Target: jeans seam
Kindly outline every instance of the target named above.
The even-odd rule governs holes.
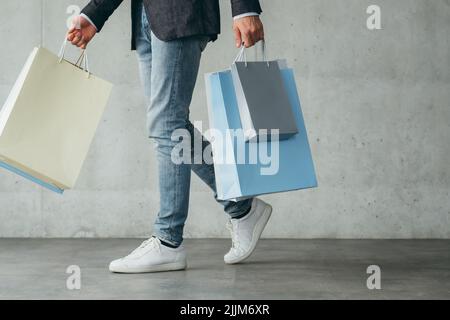
[[[183,43],[181,40],[178,45],[178,54],[176,55],[176,59],[174,65],[171,84],[171,92],[169,102],[170,113],[174,113],[173,106],[176,94],[178,90],[177,80],[178,76],[178,68],[182,50]],[[174,237],[173,228],[173,222],[177,214],[173,213],[169,225],[170,233],[170,237],[173,242]],[[178,184],[179,178],[179,166],[176,166],[176,185]],[[174,193],[174,204],[176,204],[178,199],[177,196],[178,191]],[[166,132],[168,128],[164,128],[165,133]]]

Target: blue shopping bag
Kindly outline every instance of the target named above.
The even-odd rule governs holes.
[[[277,141],[247,142],[242,128],[232,76],[230,71],[212,73],[205,76],[210,126],[212,130],[211,134],[218,200],[239,200],[265,194],[276,193],[317,187],[317,181],[314,166],[294,77],[292,69],[281,69],[283,81],[288,94],[296,124],[299,132],[289,139]],[[255,153],[256,148],[260,154],[260,148],[266,149],[267,153],[273,155],[277,149],[278,156],[271,159],[278,162],[275,165],[259,157],[250,159]],[[271,171],[274,165],[276,170]]]
[[[0,167],[8,170],[29,180],[41,186],[46,188],[59,194],[63,194],[64,190],[60,188],[53,184],[46,182],[23,171],[18,168],[6,163],[7,162],[0,161]]]

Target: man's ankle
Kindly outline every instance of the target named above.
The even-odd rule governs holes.
[[[158,239],[160,240],[161,244],[169,248],[175,249],[179,247],[181,245],[177,245],[177,246],[167,242],[159,238]]]
[[[237,220],[238,220],[243,218],[249,214],[251,210],[251,206],[250,206],[247,211],[246,211],[242,214],[238,216],[234,217],[231,218]]]

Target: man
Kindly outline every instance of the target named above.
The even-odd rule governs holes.
[[[126,273],[134,273],[181,270],[186,268],[186,254],[183,245],[183,230],[188,211],[191,170],[196,173],[215,193],[216,187],[213,166],[205,163],[199,164],[176,164],[171,161],[171,153],[177,142],[171,139],[172,133],[179,129],[186,129],[194,138],[194,128],[189,119],[189,108],[198,72],[201,55],[208,42],[215,40],[220,32],[220,23],[219,0],[132,0],[132,49],[136,49],[138,57],[141,77],[147,102],[147,125],[149,137],[153,139],[156,147],[159,171],[160,209],[154,227],[153,237],[145,241],[128,256],[111,262],[109,268],[111,272]],[[250,199],[238,202],[219,201],[231,218],[228,224],[232,237],[232,247],[224,257],[225,263],[232,264],[241,262],[251,255],[271,215],[272,207],[258,199]],[[116,8],[121,4],[122,0],[92,0],[82,11],[81,15],[74,22],[75,27],[70,30],[67,37],[71,43],[81,48],[85,48]],[[234,22],[233,26],[237,47],[241,46],[250,47],[264,38],[264,30],[259,15],[262,11],[258,0],[231,0]],[[203,140],[203,148],[208,147],[208,142]],[[195,157],[193,149],[191,157]]]

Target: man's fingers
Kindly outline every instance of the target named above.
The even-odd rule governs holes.
[[[81,39],[76,36],[76,37],[73,38],[71,42],[73,45],[77,45],[77,44]]]
[[[84,44],[85,40],[83,36],[78,35],[77,34],[73,40],[72,39],[72,44],[78,46],[80,46],[83,42]]]
[[[248,48],[249,36],[248,32],[247,34],[241,34],[242,38],[242,42],[245,47]]]
[[[77,30],[72,31],[74,32],[69,33],[69,35],[72,39],[77,38],[81,38],[82,34],[81,31]]]
[[[72,26],[69,30],[67,34],[67,40],[71,42],[73,45],[83,49],[86,47],[95,34],[94,27],[90,24],[85,23],[85,22],[81,16],[77,16],[72,21]]]
[[[264,29],[262,27],[258,26],[255,30],[252,31],[252,38],[254,42],[253,44],[255,44],[260,41],[264,39]]]
[[[72,42],[77,34],[78,33],[69,33],[67,37],[67,40],[71,42]]]
[[[81,38],[77,43],[76,45],[79,47],[83,44],[86,43],[84,39],[85,38]]]
[[[85,49],[87,45],[87,42],[83,41],[81,43],[80,41],[77,45],[77,47],[81,49]]]
[[[258,41],[260,41],[264,40],[264,33],[262,32],[260,32],[258,37]]]
[[[239,48],[242,42],[246,48],[254,46],[259,41],[264,39],[265,35],[264,34],[264,27],[259,17],[251,16],[240,18],[234,21],[234,29],[236,41],[236,44]]]
[[[235,37],[236,41],[236,47],[239,48],[240,48],[242,44],[242,40],[241,33],[239,29],[240,28],[234,28]]]
[[[83,37],[77,44],[77,47],[81,48],[81,47],[87,43],[84,39]]]
[[[249,48],[253,46],[254,45],[254,41],[252,36],[251,33],[244,33],[243,37],[243,41],[246,48]]]
[[[76,22],[75,17],[72,22],[72,27],[68,30],[67,35],[67,39],[68,41],[72,41],[76,34],[80,33],[79,23]]]
[[[261,28],[259,34],[259,40],[264,40],[265,38],[264,32],[264,28]]]
[[[67,34],[67,39],[68,41],[72,41],[77,34],[80,34],[80,31],[76,29],[71,29]]]
[[[236,44],[237,47],[240,47],[243,43],[246,48],[249,48],[256,44],[256,42],[257,42],[264,39],[264,30],[262,29],[258,29],[251,31],[242,32],[242,34],[238,28],[237,28],[233,31],[235,32]]]

